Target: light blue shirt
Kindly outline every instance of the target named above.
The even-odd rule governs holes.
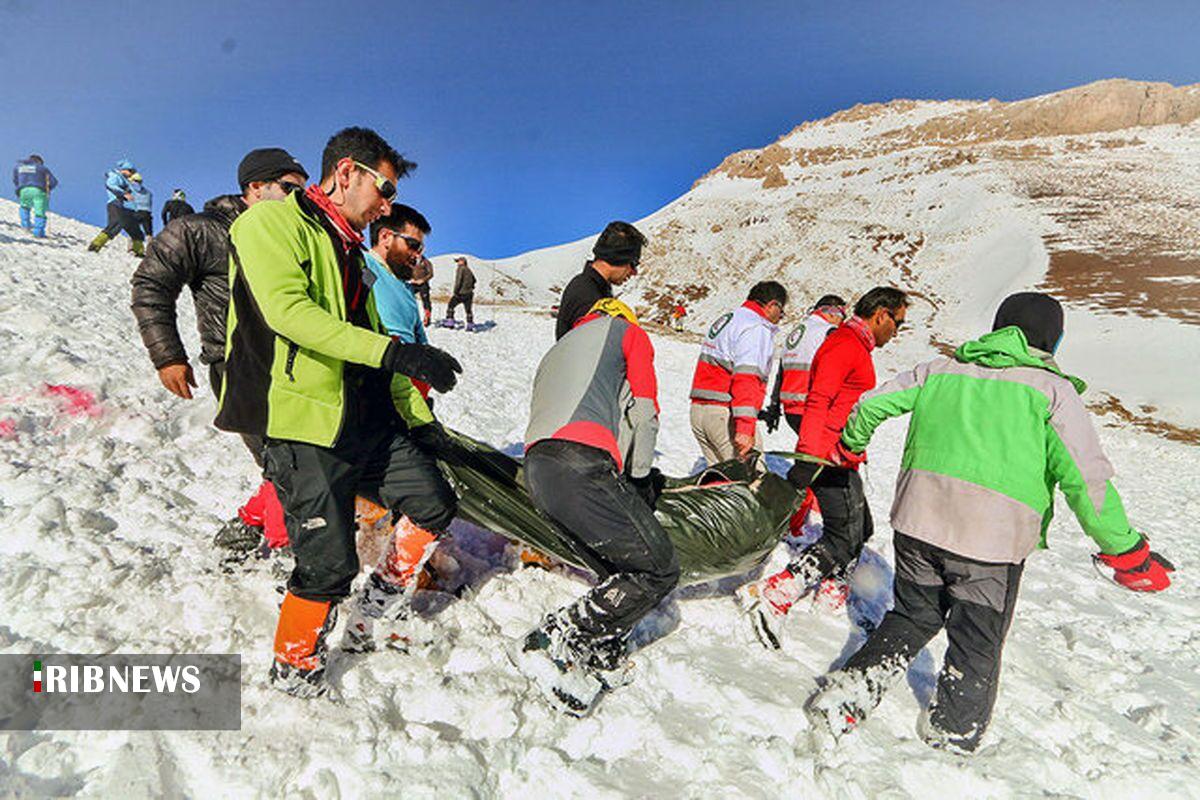
[[[381,322],[388,334],[405,343],[427,344],[428,340],[422,323],[420,310],[416,296],[408,284],[393,274],[386,264],[371,251],[364,249],[365,261],[374,278],[371,290]]]

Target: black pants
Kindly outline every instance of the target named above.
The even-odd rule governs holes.
[[[943,626],[946,630],[949,644],[930,715],[930,723],[960,747],[973,751],[990,720],[998,687],[1002,647],[1012,620],[1023,564],[981,562],[963,557],[897,532],[895,536],[895,561],[894,608],[886,614],[878,628],[871,634],[862,648],[841,668],[845,672],[862,671],[889,662],[904,668]]]
[[[261,470],[264,466],[264,456],[265,442],[264,437],[253,434],[243,433],[239,435],[245,445],[250,452],[256,464]],[[209,365],[210,386],[215,398],[219,398],[223,381],[225,362],[221,361]]]
[[[137,210],[132,212],[134,216],[135,221],[138,225],[144,236],[149,237],[153,235],[153,217],[151,211]]]
[[[806,550],[804,554],[815,560],[820,578],[844,573],[852,569],[859,557],[866,541],[873,535],[873,520],[864,492],[861,478],[856,470],[825,468],[810,487],[819,504],[823,523],[823,536]]]
[[[274,483],[285,514],[286,525],[296,564],[289,583],[289,591],[304,599],[336,602],[347,596],[360,567],[356,548],[355,497],[359,494],[409,518],[417,525],[436,533],[447,528],[457,510],[457,497],[432,457],[416,447],[402,428],[392,424],[347,425],[337,443],[329,448],[291,441],[267,440],[265,476]]]
[[[430,288],[428,282],[421,284],[410,284],[415,294],[419,299],[427,315],[432,313],[432,306]]]
[[[678,555],[650,509],[626,479],[617,472],[611,457],[601,450],[573,442],[548,440],[536,444],[525,457],[525,479],[535,506],[565,529],[572,537],[580,557],[595,570],[601,581],[572,607],[572,617],[582,633],[593,641],[624,636],[676,586],[679,578]]]
[[[466,314],[466,319],[468,324],[473,323],[473,294],[463,294],[465,295],[454,294],[448,303],[446,315],[448,319],[453,319],[456,307],[460,304],[464,307]]]
[[[144,241],[141,229],[133,215],[132,211],[126,208],[119,201],[112,201],[106,206],[107,218],[107,224],[103,232],[110,239],[117,235],[118,231],[123,230],[135,241]]]

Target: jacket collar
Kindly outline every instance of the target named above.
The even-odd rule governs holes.
[[[241,196],[231,194],[214,197],[205,203],[204,211],[216,217],[228,227],[242,213],[248,208]]]
[[[606,293],[611,297],[611,286],[605,278],[593,266],[591,261],[587,261],[583,270],[583,274],[601,291]]]
[[[870,353],[876,346],[874,335],[866,321],[856,315],[845,322],[840,326],[849,330],[860,340]]]
[[[318,184],[312,184],[305,190],[304,197],[323,214],[340,239],[345,250],[349,251],[353,248],[362,246],[364,239],[361,233],[353,228]]]
[[[778,326],[770,321],[767,317],[764,306],[755,301],[748,300],[743,303],[742,307],[751,311],[761,318],[763,323],[774,333],[778,330]]]

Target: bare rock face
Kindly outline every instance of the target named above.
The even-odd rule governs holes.
[[[762,188],[767,189],[778,188],[786,186],[788,182],[781,169],[777,164],[772,164],[768,169],[762,183]]]
[[[782,143],[821,128],[831,129],[865,125],[890,117],[901,117],[920,110],[920,101],[896,100],[886,103],[860,104],[822,120],[806,122],[775,143],[759,150],[745,150],[732,154],[708,175],[724,174],[734,178],[764,180],[764,189],[787,185],[788,178],[779,168],[791,164],[801,166],[821,165],[849,159],[874,157],[919,147],[960,147],[1060,136],[1077,136],[1173,124],[1186,124],[1200,118],[1200,84],[1176,87],[1169,84],[1111,79],[1019,101],[956,102],[954,110],[911,124],[895,126],[842,143],[830,143],[815,147],[789,147]]]
[[[1164,83],[1150,83],[1116,79],[1102,81],[1039,97],[1008,103],[994,102],[950,116],[940,117],[917,126],[890,132],[885,135],[908,147],[935,142],[941,144],[973,144],[1001,140],[1019,140],[1037,137],[1080,135],[1170,124],[1186,124],[1200,117],[1200,85],[1177,87]]]

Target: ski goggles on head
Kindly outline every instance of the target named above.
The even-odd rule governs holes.
[[[390,201],[396,196],[397,188],[395,183],[381,174],[376,170],[356,160],[351,160],[357,167],[362,169],[371,174],[375,178],[374,183],[375,187],[384,200]]]

